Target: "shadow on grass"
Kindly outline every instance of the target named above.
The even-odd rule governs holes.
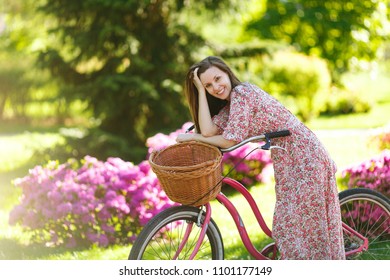
[[[66,259],[72,259],[71,255],[75,253],[84,251],[88,249],[84,248],[49,247],[48,247],[41,243],[36,243],[27,245],[22,243],[17,240],[8,238],[0,238],[0,260],[36,260],[61,259],[63,256]],[[88,258],[93,259],[127,259],[127,254],[130,250],[129,246],[117,246],[117,247],[93,249],[89,249],[96,252],[86,257]],[[255,260],[249,253],[240,241],[234,244],[225,245],[225,260]],[[269,238],[262,237],[254,241],[254,245],[259,251],[273,241]]]
[[[239,242],[226,246],[225,244],[225,260],[255,260],[255,259],[247,250],[244,245],[240,240]],[[255,248],[259,251],[260,251],[267,245],[273,242],[273,240],[267,237],[262,237],[257,240],[253,241],[253,244]]]

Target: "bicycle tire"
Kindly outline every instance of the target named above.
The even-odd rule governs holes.
[[[340,205],[342,221],[365,237],[369,239],[369,245],[366,251],[348,256],[347,259],[367,259],[371,260],[386,259],[390,259],[390,202],[388,198],[376,191],[364,188],[354,188],[339,192]],[[356,249],[360,244],[358,239],[350,235],[344,230],[344,241],[346,253],[351,250]]]
[[[195,224],[188,241],[177,259],[188,259],[192,252],[197,240],[201,229],[196,224],[198,220],[200,209],[195,207],[185,206],[176,206],[167,209],[160,213],[150,220],[146,226],[142,230],[133,245],[128,258],[130,260],[146,260],[150,259],[159,260],[171,260],[175,254],[185,231],[184,227],[191,223]],[[211,219],[207,229],[205,237],[197,255],[196,254],[195,259],[218,259],[222,260],[224,257],[224,251],[223,242],[220,231],[215,222]],[[203,214],[201,221],[205,218]]]

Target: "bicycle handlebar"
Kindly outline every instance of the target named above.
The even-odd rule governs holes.
[[[269,139],[283,137],[290,136],[291,134],[292,133],[288,130],[283,130],[274,132],[267,133],[265,134],[266,138],[268,137]]]
[[[266,141],[266,144],[261,147],[263,149],[268,150],[272,148],[270,141],[270,139],[289,136],[292,134],[289,130],[282,130],[280,131],[271,132],[256,136],[251,137],[244,140],[239,143],[228,148],[222,149],[220,149],[222,153],[226,152],[230,152],[250,142],[255,142]],[[193,125],[187,129],[185,133],[187,133],[191,131],[195,128],[195,125]]]
[[[222,153],[226,152],[230,152],[250,142],[255,142],[266,141],[266,143],[262,148],[267,150],[271,148],[270,139],[274,138],[285,137],[291,135],[291,132],[288,130],[282,130],[280,131],[279,131],[267,133],[260,135],[251,137],[244,140],[237,144],[225,149],[220,149]]]

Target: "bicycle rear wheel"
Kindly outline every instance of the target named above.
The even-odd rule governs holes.
[[[173,259],[184,260],[189,258],[198,240],[201,229],[197,224],[200,208],[185,206],[176,206],[168,209],[160,213],[151,220],[143,229],[133,245],[129,255],[129,260],[171,260]],[[224,251],[223,244],[220,232],[215,222],[211,219],[207,229],[205,237],[195,258],[200,260],[215,259],[224,259]],[[183,245],[184,236],[189,232],[188,227],[192,227],[191,233],[189,234],[188,241]],[[177,252],[181,253],[177,256]],[[204,215],[201,220],[202,223]]]
[[[388,198],[377,192],[370,189],[360,188],[355,188],[340,192],[339,195],[342,221],[350,227],[368,239],[368,249],[365,251],[348,255],[353,250],[358,248],[363,243],[360,239],[344,230],[344,238],[345,250],[347,255],[347,259],[390,259],[390,203]]]

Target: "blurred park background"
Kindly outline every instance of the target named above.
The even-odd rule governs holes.
[[[21,201],[22,189],[15,186],[14,180],[28,175],[30,169],[54,160],[58,164],[91,156],[103,162],[112,156],[137,165],[148,156],[147,140],[159,133],[166,135],[180,128],[191,119],[183,94],[184,79],[188,67],[208,55],[219,55],[237,72],[239,79],[254,82],[276,97],[319,135],[339,166],[340,173],[345,168],[376,156],[389,147],[390,95],[390,0],[384,0],[246,0],[198,0],[0,0],[0,259],[122,259],[127,257],[130,243],[72,249],[65,246],[46,246],[31,241],[29,231],[24,231],[22,225],[9,226],[9,213]],[[272,184],[262,183],[254,186],[254,192],[268,192],[272,196]],[[232,258],[247,258],[244,252],[236,252],[238,241],[232,245]],[[272,197],[268,206],[272,209]],[[237,237],[231,237],[233,243]]]

